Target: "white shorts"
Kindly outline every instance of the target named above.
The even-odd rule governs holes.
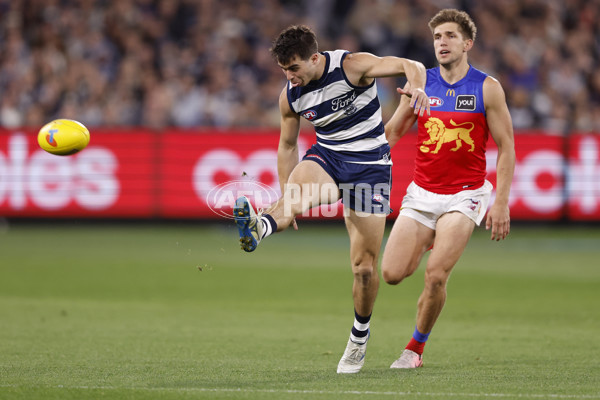
[[[428,191],[420,187],[413,182],[407,187],[407,193],[403,199],[402,206],[399,214],[412,218],[435,231],[437,220],[444,214],[450,212],[457,211],[465,215],[479,225],[483,219],[488,207],[493,187],[491,183],[486,180],[483,186],[474,190],[465,190],[455,194],[449,195],[439,194]]]

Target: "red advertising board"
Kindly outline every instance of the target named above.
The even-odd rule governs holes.
[[[153,145],[158,136],[143,131],[129,132],[110,131],[94,133],[90,145],[83,152],[70,156],[53,156],[37,147],[37,133],[28,131],[0,132],[0,216],[12,216],[39,217],[43,216],[56,217],[84,216],[88,217],[145,217],[151,215],[156,205],[154,198],[156,167],[153,161],[156,151]]]
[[[214,217],[213,211],[226,213],[230,211],[237,196],[243,194],[250,194],[258,187],[256,181],[273,188],[277,193],[269,198],[274,202],[279,194],[279,185],[277,177],[277,153],[278,137],[277,132],[225,132],[215,131],[202,134],[191,132],[172,132],[162,136],[162,162],[159,196],[160,212],[163,217]],[[213,205],[213,210],[209,206],[208,197],[214,188],[227,182],[240,182],[234,187],[238,189],[232,193],[228,192]],[[256,207],[266,207],[268,203],[260,203]]]
[[[509,202],[512,219],[543,220],[553,220],[560,219],[564,216],[565,206],[565,185],[564,180],[565,166],[563,152],[563,138],[534,132],[530,133],[520,133],[515,136],[516,163]],[[490,138],[486,155],[487,159],[488,180],[496,186],[496,168],[497,150],[494,143]]]
[[[568,194],[568,200],[566,205],[568,218],[571,220],[582,221],[591,220],[600,220],[600,136],[594,135],[575,134],[569,137],[565,150],[568,167],[566,172],[567,176],[567,184],[566,191]]]
[[[77,155],[63,157],[47,154],[37,146],[36,132],[21,130],[0,130],[0,215],[7,217],[95,217],[172,218],[218,218],[229,215],[235,196],[243,194],[250,196],[257,207],[265,207],[280,196],[277,169],[278,132],[273,130],[245,130],[241,131],[197,130],[192,131],[170,130],[158,133],[140,129],[128,130],[93,129],[89,146]],[[510,199],[512,220],[600,220],[600,137],[593,135],[552,136],[539,132],[518,132],[515,136],[517,161]],[[406,188],[412,178],[416,136],[411,132],[393,148],[393,186],[391,195],[392,219],[397,215]],[[304,217],[341,217],[341,206],[337,204],[308,211]],[[491,140],[488,149],[488,179],[495,184],[495,164],[498,151]],[[307,132],[299,137],[300,156],[314,143],[314,134]]]

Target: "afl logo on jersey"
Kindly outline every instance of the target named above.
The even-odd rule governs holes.
[[[430,97],[429,100],[430,106],[433,107],[438,107],[442,106],[444,102],[443,101],[441,98],[437,97]]]
[[[314,110],[309,110],[304,112],[300,115],[306,119],[310,121],[314,120],[316,118],[317,114]]]

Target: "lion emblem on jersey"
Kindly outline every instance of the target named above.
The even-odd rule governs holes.
[[[456,146],[449,150],[454,151],[459,150],[462,146],[463,142],[470,146],[469,152],[473,152],[475,147],[474,142],[470,134],[474,127],[473,122],[466,122],[461,124],[457,124],[452,120],[450,120],[450,124],[455,128],[447,128],[443,122],[443,121],[435,117],[431,117],[424,125],[429,135],[430,139],[423,142],[423,144],[419,149],[426,154],[430,149],[426,145],[436,145],[434,150],[430,153],[437,154],[441,148],[443,144],[454,142]]]

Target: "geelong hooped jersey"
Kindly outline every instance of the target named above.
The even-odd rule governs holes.
[[[364,87],[352,85],[348,80],[342,67],[343,60],[349,52],[344,50],[322,52],[326,60],[324,72],[321,78],[302,87],[293,87],[288,83],[287,94],[289,104],[292,110],[313,124],[316,132],[318,145],[332,151],[333,156],[346,162],[362,163],[391,164],[389,155],[390,149],[386,139],[381,114],[381,109],[377,94],[376,82]]]
[[[454,84],[449,84],[441,77],[439,67],[428,70],[425,91],[430,99],[431,115],[424,114],[418,118],[417,157],[416,155],[414,180],[416,184],[429,191],[441,194],[453,194],[463,190],[476,189],[484,184],[486,173],[486,161],[485,154],[489,133],[483,99],[483,83],[487,75],[471,66],[468,72],[463,79]]]

